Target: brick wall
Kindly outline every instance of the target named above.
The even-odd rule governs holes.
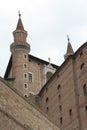
[[[41,102],[40,107],[45,113],[49,114],[48,115],[61,129],[66,130],[87,130],[87,95],[84,96],[83,87],[84,83],[85,84],[87,85],[87,47],[86,42],[75,55],[70,57],[64,62],[60,68],[46,85],[45,85],[43,90],[42,91],[40,96],[41,98],[42,104]],[[85,66],[81,69],[81,64],[85,62]]]
[[[18,91],[14,89],[10,86],[8,87],[6,83],[1,78],[0,80],[0,111],[1,109],[2,110],[13,118],[10,119],[10,118],[2,114],[1,111],[0,112],[0,123],[1,123],[3,119],[4,121],[1,126],[0,124],[0,130],[1,129],[3,128],[5,130],[7,128],[7,125],[4,125],[5,123],[8,124],[8,127],[10,127],[12,122],[12,124],[16,127],[15,128],[11,127],[12,129],[13,130],[19,129],[20,128],[21,130],[25,128],[21,128],[21,126],[15,122],[14,121],[15,120],[16,121],[18,122],[25,127],[29,127],[33,130],[58,130],[60,129],[56,126],[45,116],[43,114],[39,109],[29,102],[25,100],[25,98],[19,93],[18,92]],[[7,118],[8,120],[8,121],[6,120]],[[17,93],[14,92],[16,91]],[[14,120],[11,120],[13,119],[14,119]]]

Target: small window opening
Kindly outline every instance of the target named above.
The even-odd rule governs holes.
[[[85,107],[85,111],[87,112],[87,104]]]
[[[59,110],[61,113],[62,109],[62,106],[60,104],[59,106]]]
[[[39,61],[38,64],[39,65],[40,65]]]
[[[24,64],[24,68],[27,68],[27,64]]]
[[[31,59],[29,59],[29,62],[31,62]]]
[[[49,100],[49,99],[47,96],[46,100],[46,104]]]
[[[26,94],[24,94],[24,97],[28,97],[28,95]]]
[[[57,88],[59,91],[61,87],[60,83]]]
[[[28,84],[25,83],[24,86],[25,90],[26,89],[28,88]]]
[[[83,52],[80,52],[80,58],[83,54]]]
[[[25,60],[27,57],[27,55],[25,53],[24,56]]]
[[[87,94],[87,85],[85,83],[83,86],[83,91],[85,97]]]
[[[24,77],[27,78],[27,74],[24,74]]]
[[[81,70],[86,67],[85,63],[82,63],[80,67]]]
[[[46,112],[50,111],[49,110],[48,106],[47,108],[46,106]]]
[[[60,117],[60,122],[61,126],[63,122],[63,118],[61,117]]]
[[[72,114],[72,109],[70,109],[69,111],[69,115],[71,118]]]

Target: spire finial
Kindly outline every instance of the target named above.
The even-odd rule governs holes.
[[[19,18],[20,20],[21,16],[20,10],[18,12]]]
[[[51,60],[51,59],[52,58],[48,57],[49,65]]]
[[[70,39],[68,35],[67,34],[67,39],[69,43],[70,41]]]

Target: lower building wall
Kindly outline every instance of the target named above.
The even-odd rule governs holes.
[[[14,89],[10,87],[12,86],[7,86],[7,85],[0,77],[0,111],[1,109],[0,114],[0,125],[1,123],[0,128],[2,130],[7,130],[7,129],[11,127],[12,130],[16,130],[20,129],[21,130],[25,129],[25,127],[31,128],[31,130],[59,130],[59,128],[50,121],[47,116],[43,114],[41,110],[40,110],[35,106],[29,102],[28,101],[27,102],[25,98],[21,96],[13,90]],[[22,127],[20,126],[24,126],[24,128]],[[8,114],[10,116],[7,116]],[[28,130],[30,130],[29,128]],[[6,114],[7,112],[7,115]],[[8,125],[8,128],[7,127]]]
[[[0,109],[0,129],[3,130],[10,130],[8,129],[13,130],[19,130],[17,129],[22,130],[31,130],[33,129],[27,128],[25,128],[27,127],[23,125],[13,117],[9,114],[3,110]]]

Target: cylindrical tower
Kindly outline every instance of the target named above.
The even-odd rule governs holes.
[[[15,79],[13,82],[13,87],[14,87],[24,94],[24,90],[23,86],[25,85],[25,87],[26,87],[28,80],[28,60],[29,62],[28,58],[28,54],[30,51],[30,45],[26,42],[27,34],[27,33],[24,29],[21,18],[21,16],[19,13],[19,18],[18,23],[16,29],[13,33],[14,41],[11,45],[10,48],[12,55],[12,78],[16,78]]]

